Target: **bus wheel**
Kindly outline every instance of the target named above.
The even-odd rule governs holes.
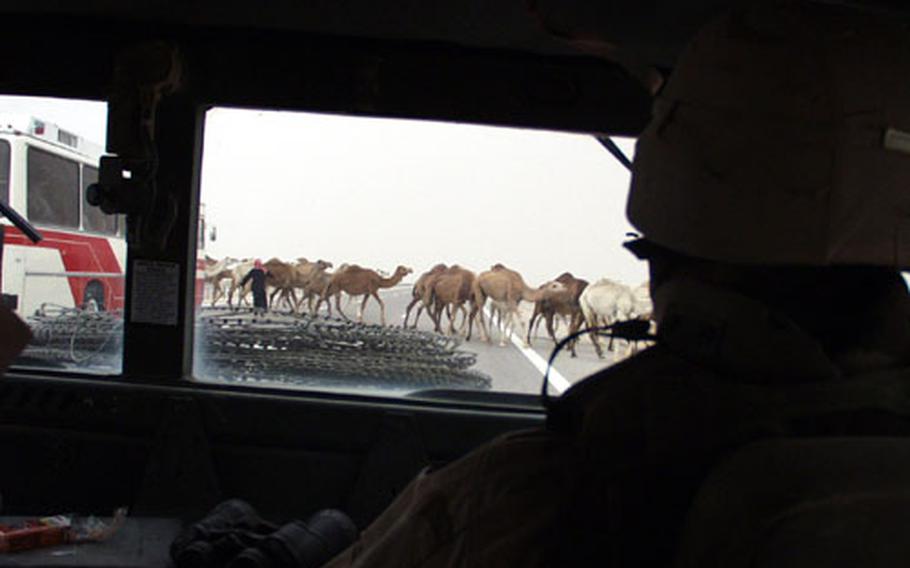
[[[83,296],[82,308],[87,310],[94,311],[105,311],[104,297],[105,297],[103,285],[98,280],[93,280],[87,284]]]

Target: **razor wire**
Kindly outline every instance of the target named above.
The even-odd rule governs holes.
[[[122,357],[123,318],[119,312],[106,312],[66,307],[53,304],[42,304],[38,310],[26,320],[32,330],[32,339],[21,356],[25,361],[37,361],[58,365],[74,364],[79,366],[112,369],[119,368]]]
[[[250,311],[208,310],[197,313],[195,328],[197,375],[204,379],[235,382],[280,383],[301,386],[337,384],[343,386],[395,389],[446,388],[488,389],[493,382],[489,376],[474,369],[477,354],[460,350],[460,339],[425,331],[360,323],[345,319],[275,313],[256,315]],[[34,338],[23,354],[26,360],[71,367],[119,368],[122,355],[123,320],[121,314],[45,305],[28,319]]]
[[[470,368],[476,363],[476,354],[459,350],[460,340],[431,332],[361,323],[348,320],[303,314],[298,316],[274,314],[256,316],[251,314],[213,313],[197,317],[197,348],[204,362],[204,373],[210,377],[247,381],[254,380],[300,384],[322,384],[328,381],[344,381],[352,385],[380,388],[419,388],[436,387],[485,389],[491,386],[491,377]]]

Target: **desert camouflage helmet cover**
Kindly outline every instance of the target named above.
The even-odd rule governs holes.
[[[656,101],[653,120],[638,140],[628,210],[629,219],[649,239],[668,248],[697,257],[740,263],[821,265],[854,264],[910,267],[910,34],[906,26],[838,8],[778,3],[775,7],[751,8],[731,13],[703,29],[681,56],[672,76]]]

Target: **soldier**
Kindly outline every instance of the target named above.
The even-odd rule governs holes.
[[[549,409],[547,428],[506,434],[440,470],[421,473],[352,546],[327,566],[606,566],[670,565],[691,498],[718,459],[746,443],[770,436],[910,433],[906,414],[910,358],[910,303],[900,269],[910,266],[910,40],[900,25],[837,7],[776,2],[771,6],[738,9],[706,27],[682,54],[670,80],[655,101],[653,120],[638,141],[628,208],[629,218],[645,237],[628,247],[648,262],[659,344],[574,386]]]

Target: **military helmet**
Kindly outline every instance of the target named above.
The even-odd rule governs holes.
[[[776,4],[734,10],[701,30],[680,57],[672,75],[656,99],[651,123],[638,139],[627,213],[632,223],[652,242],[691,256],[734,263],[826,266],[848,264],[910,267],[910,33],[905,25],[844,8],[803,3]]]

